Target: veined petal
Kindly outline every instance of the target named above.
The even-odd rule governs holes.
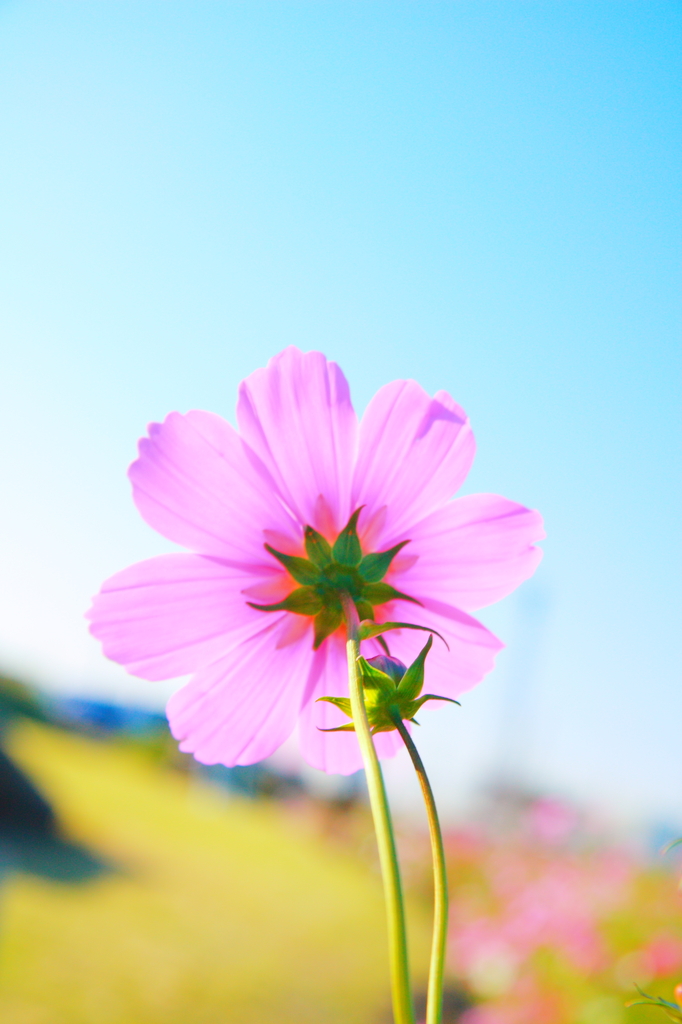
[[[266,368],[255,371],[241,384],[237,413],[241,436],[271,474],[288,505],[303,525],[311,525],[325,534],[332,525],[335,532],[341,529],[350,515],[350,485],[356,448],[357,421],[346,380],[338,366],[318,352],[302,353],[294,347],[289,347],[271,360]]]
[[[352,507],[365,506],[360,523],[361,529],[386,506],[384,536],[401,540],[413,524],[450,499],[466,477],[474,456],[475,444],[466,414],[445,391],[438,392],[433,399],[413,380],[392,382],[380,389],[368,405],[359,428],[359,454],[353,482]]]
[[[132,674],[152,681],[185,675],[213,661],[264,628],[264,616],[248,606],[241,590],[253,579],[214,559],[198,555],[172,554],[137,563],[106,581],[88,613],[91,633],[102,643],[105,655],[121,664]],[[275,614],[269,625],[282,621],[286,613]]]
[[[422,606],[410,606],[409,621],[417,625],[427,626],[438,631],[447,642],[449,651],[437,637],[426,660],[424,691],[451,698],[455,698],[473,687],[493,668],[495,656],[504,645],[479,621],[462,611],[443,602],[430,599],[421,595]],[[392,655],[410,665],[423,646],[423,634],[413,630],[397,630],[384,634]],[[399,617],[402,613],[386,605],[386,621]]]
[[[348,718],[335,706],[326,702],[317,703],[318,698],[324,696],[348,697],[348,670],[345,641],[337,636],[331,636],[315,654],[303,697],[299,727],[299,739],[302,755],[311,766],[329,773],[348,775],[364,767],[356,735],[351,732],[324,732],[320,730],[348,724]],[[403,743],[397,732],[378,734],[374,739],[378,755],[382,758],[393,756]]]
[[[396,575],[395,587],[416,596],[426,594],[466,610],[474,610],[501,599],[533,574],[544,552],[533,544],[545,537],[541,514],[495,494],[475,494],[452,501],[414,526],[411,531],[410,553],[419,557],[406,571]]]
[[[302,642],[281,648],[276,647],[281,623],[267,623],[261,632],[210,665],[203,668],[181,689],[170,698],[167,709],[171,732],[180,743],[180,750],[193,754],[198,761],[206,764],[243,765],[255,763],[272,754],[291,734],[295,726],[312,652],[309,644]]]
[[[215,555],[241,565],[270,563],[263,549],[265,529],[293,535],[296,529],[277,496],[277,487],[266,469],[248,456],[237,432],[218,415],[194,411],[184,415],[172,412],[162,424],[150,424],[149,437],[140,440],[138,460],[129,469],[135,503],[148,524],[171,540],[204,554]]]

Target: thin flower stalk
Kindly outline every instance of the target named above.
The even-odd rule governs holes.
[[[426,1024],[441,1024],[442,1014],[444,970],[447,938],[448,914],[448,890],[446,864],[443,840],[436,806],[431,786],[419,753],[402,719],[399,709],[396,707],[391,710],[391,716],[405,744],[416,771],[422,791],[427,815],[432,854],[434,887],[434,912],[432,946],[427,998]]]
[[[433,700],[459,703],[435,694],[422,693],[426,659],[433,645],[434,630],[426,629],[430,634],[425,645],[409,667],[390,654],[386,644],[386,654],[367,659],[359,655],[359,641],[404,629],[424,629],[404,622],[377,623],[370,621],[359,622],[351,596],[347,593],[344,597],[345,616],[349,629],[349,656],[352,676],[351,698],[327,696],[319,699],[337,706],[352,722],[334,730],[356,732],[361,743],[358,722],[362,720],[365,733],[365,748],[376,756],[373,736],[388,731],[397,732],[406,746],[416,769],[425,800],[431,840],[434,875],[434,927],[427,1007],[427,1024],[440,1024],[442,1013],[443,982],[447,929],[448,893],[443,841],[432,791],[422,761],[404,721],[415,722],[415,715],[425,703]],[[358,693],[357,710],[352,698],[353,690]]]
[[[343,594],[342,600],[347,628],[347,645],[350,699],[354,725],[364,764],[376,835],[383,881],[387,916],[392,999],[395,1024],[414,1024],[415,1020],[410,981],[404,905],[397,853],[386,790],[366,712],[362,680],[358,663],[360,655],[359,622],[355,606],[349,595]]]

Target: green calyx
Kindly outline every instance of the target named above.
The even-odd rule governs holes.
[[[344,591],[352,597],[361,620],[374,620],[374,606],[398,599],[419,603],[413,598],[398,591],[383,580],[395,556],[410,541],[404,541],[385,551],[363,555],[357,532],[357,523],[362,508],[356,510],[332,546],[323,536],[310,526],[306,527],[304,540],[307,558],[284,554],[265,543],[266,550],[278,560],[300,586],[295,589],[282,601],[267,605],[261,605],[250,602],[251,607],[264,612],[286,611],[315,618],[314,649],[318,648],[325,639],[339,628],[343,620],[341,595]]]
[[[395,729],[397,718],[414,722],[416,713],[428,700],[440,700],[458,704],[458,702],[445,697],[421,693],[424,682],[425,659],[433,643],[433,637],[429,636],[427,642],[413,663],[407,668],[396,659],[382,656],[367,661],[362,655],[358,658],[363,684],[366,711],[372,734]],[[319,701],[331,702],[352,719],[351,705],[349,698],[323,697]],[[349,724],[323,731],[354,731],[354,724]]]

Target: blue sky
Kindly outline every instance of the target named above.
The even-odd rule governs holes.
[[[0,198],[1,471],[5,486],[0,511],[0,665],[47,685],[160,702],[168,692],[107,664],[85,631],[82,614],[103,579],[132,561],[171,549],[136,517],[124,473],[146,424],[173,409],[207,408],[232,418],[238,381],[288,343],[322,350],[343,365],[359,408],[388,379],[413,376],[431,391],[446,388],[470,413],[480,449],[466,491],[496,491],[540,509],[547,519],[546,560],[533,583],[483,616],[508,644],[495,672],[455,712],[426,712],[420,740],[446,804],[513,762],[542,786],[633,813],[681,820],[680,555],[680,51],[682,11],[676,2],[370,3],[100,3],[8,3],[0,4],[0,128],[3,186]]]

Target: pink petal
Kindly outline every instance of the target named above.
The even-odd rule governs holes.
[[[409,612],[405,603],[397,602],[382,606],[382,621],[398,620],[426,626],[438,631],[449,645],[449,651],[438,637],[434,637],[433,645],[426,662],[424,693],[433,693],[455,699],[474,686],[493,668],[495,656],[504,645],[484,626],[473,617],[445,603],[421,596],[423,607],[409,605]],[[426,634],[413,630],[399,630],[384,634],[391,653],[409,666],[426,642]]]
[[[242,590],[253,579],[216,560],[197,555],[174,554],[162,556],[138,563],[110,578],[96,597],[88,614],[92,634],[102,642],[105,655],[125,666],[130,673],[151,680],[179,677],[209,663],[264,627],[266,620],[289,618],[284,612],[266,616],[248,606]]]
[[[348,775],[362,768],[363,764],[357,739],[353,733],[324,732],[320,730],[348,724],[350,720],[337,708],[325,702],[316,703],[320,696],[348,696],[348,671],[345,642],[334,634],[315,654],[304,696],[299,725],[299,741],[303,757],[311,766],[329,773]],[[374,738],[378,755],[382,758],[393,756],[402,744],[399,733],[380,733]]]
[[[178,740],[182,751],[191,753],[202,763],[232,765],[254,763],[272,754],[291,734],[295,725],[312,654],[309,642],[305,641],[277,649],[278,627],[277,622],[268,625],[258,634],[209,666],[201,669],[188,684],[171,697],[166,707],[172,734]]]
[[[497,495],[477,494],[457,499],[432,514],[410,529],[411,542],[404,551],[418,558],[414,564],[390,580],[398,589],[415,597],[426,595],[467,610],[474,610],[503,598],[534,572],[542,557],[542,550],[532,545],[545,536],[542,519],[539,513]]]
[[[303,525],[310,524],[324,532],[340,530],[350,515],[350,483],[356,444],[357,421],[351,402],[347,383],[339,367],[317,352],[302,353],[294,347],[289,347],[270,361],[267,367],[256,371],[241,384],[237,415],[242,436],[273,477],[288,506]]]
[[[414,380],[392,382],[380,389],[371,401],[361,421],[359,435],[359,455],[353,482],[352,507],[366,506],[360,521],[361,528],[386,507],[386,517],[383,532],[385,537],[401,539],[403,533],[409,538],[411,526],[448,500],[460,486],[468,473],[475,451],[474,439],[465,413],[444,391],[431,398]]]
[[[225,558],[239,565],[271,563],[263,548],[265,528],[291,534],[295,528],[277,496],[277,488],[267,471],[249,458],[237,433],[226,421],[211,413],[194,411],[184,415],[172,412],[162,424],[150,424],[149,437],[140,440],[138,460],[129,469],[134,499],[141,514],[152,527],[171,540],[191,549]]]

